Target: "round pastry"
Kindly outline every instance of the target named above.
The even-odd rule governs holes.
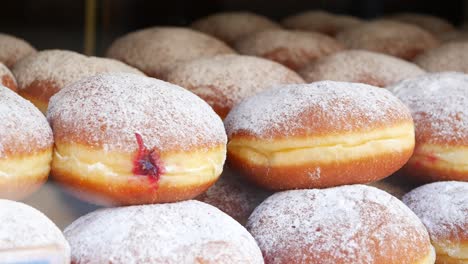
[[[394,21],[384,20],[377,20],[379,21],[369,22],[357,27],[344,31],[337,36],[337,39],[350,49],[364,49],[387,54],[402,58],[402,59],[411,60],[420,54],[439,45],[438,40],[430,33],[414,25]]]
[[[417,57],[414,62],[420,66],[424,69],[430,72],[456,71],[461,72],[468,73],[468,42],[453,42],[451,43],[447,43],[435,49],[429,51]]]
[[[277,63],[265,59],[248,56],[230,55],[219,55],[211,58],[204,58],[196,60],[177,66],[170,71],[167,76],[167,81],[181,86],[191,91],[199,96],[209,104],[221,118],[225,118],[232,107],[236,105],[243,99],[271,87],[283,84],[304,83],[301,77],[295,72]]]
[[[52,176],[80,198],[99,204],[133,204],[169,202],[190,199],[202,193],[214,183],[221,173],[226,154],[226,136],[222,121],[210,107],[200,98],[178,86],[155,79],[132,74],[116,73],[109,73],[86,78],[66,87],[52,97],[47,116],[54,132],[55,141],[54,158],[52,165]]]
[[[327,187],[346,184],[371,182],[388,176],[403,166],[412,154],[414,145],[414,125],[408,108],[387,90],[363,84],[327,81],[308,84],[283,86],[260,93],[243,101],[231,111],[225,120],[225,125],[228,135],[228,160],[232,166],[245,174],[249,180],[267,189],[278,190],[302,188]]]
[[[218,39],[197,31],[186,28],[170,27],[154,27],[130,33],[114,41],[107,52],[107,56],[113,58],[120,60],[141,70],[150,76],[161,79],[165,79],[165,75],[175,64],[186,62],[194,59],[222,54],[230,54],[235,53],[232,49]]]
[[[353,82],[364,83],[380,87],[385,87],[389,85],[408,78],[418,76],[426,72],[414,64],[392,56],[374,52],[362,50],[347,50],[323,58],[303,68],[300,73],[307,82],[312,82],[326,80]]]
[[[35,48],[34,48],[28,43],[24,40],[7,34],[0,33],[0,62],[4,64],[9,68],[13,67],[16,62],[25,57],[36,52]]]
[[[468,263],[468,182],[461,182],[449,181],[428,184],[415,189],[404,196],[403,201],[421,220],[426,227],[428,231],[436,251],[436,263],[441,264],[459,264]]]
[[[63,264],[70,263],[70,246],[57,226],[41,212],[25,204],[8,200],[4,200],[0,199],[0,258],[2,263],[61,263]]]
[[[445,33],[455,31],[455,27],[447,21],[439,17],[434,16],[425,14],[411,13],[399,13],[393,15],[389,17],[390,19],[418,26],[437,36],[441,35]]]
[[[218,13],[201,18],[192,23],[191,27],[195,29],[218,38],[230,44],[232,44],[238,39],[256,32],[268,29],[277,29],[281,28],[280,25],[264,16],[248,12],[221,12],[223,13]]]
[[[284,18],[281,23],[284,27],[292,29],[318,32],[332,36],[336,35],[340,32],[346,29],[355,27],[361,25],[363,21],[355,17],[344,15],[332,14],[322,10],[316,10],[314,11],[307,11],[294,15]]]
[[[404,173],[416,180],[425,182],[430,181],[455,180],[468,181],[468,75],[460,73],[449,72],[429,74],[400,82],[389,88],[398,97],[411,109],[416,129],[416,143],[414,154],[404,168]]]
[[[11,72],[5,65],[0,62],[0,85],[2,85],[16,92],[17,90],[17,83],[15,78]]]
[[[89,57],[83,55],[75,52],[63,50],[45,50],[29,56],[17,63],[13,69],[13,73],[17,77],[19,94],[30,101],[44,113],[47,111],[48,103],[51,97],[61,89],[67,85],[86,77],[105,72],[126,72],[144,75],[140,71],[119,61],[105,58]]]
[[[194,199],[207,203],[216,207],[232,217],[240,223],[244,225],[255,208],[271,194],[269,192],[259,189],[246,182],[238,175],[228,167],[226,165],[219,180],[209,189],[205,192]]]
[[[387,193],[372,187],[360,185],[350,185],[321,190],[317,189],[307,190],[294,190],[277,193],[268,198],[253,212],[248,221],[247,228],[256,240],[263,254],[266,263],[334,263],[338,264],[357,263],[394,263],[417,264],[434,264],[435,257],[434,250],[430,243],[429,235],[421,222],[416,215],[399,200]]]
[[[250,35],[237,41],[235,47],[241,54],[251,55],[263,57],[280,63],[294,70],[299,69],[316,60],[339,51],[343,49],[342,45],[330,37],[319,33],[282,30],[267,30]]]
[[[454,30],[456,31],[451,31],[443,34],[438,37],[444,42],[464,42],[468,41],[468,31],[466,30]]]
[[[237,222],[214,207],[198,201],[184,201],[184,202],[154,205],[149,205],[102,209],[83,216],[66,228],[64,233],[72,248],[72,264],[85,263],[111,263],[115,264],[138,263],[165,263],[169,264],[182,263],[263,263],[262,255],[253,237]]]
[[[40,187],[46,180],[49,174],[53,148],[53,137],[51,129],[44,116],[40,111],[29,102],[7,88],[0,85],[0,191],[0,198],[16,199],[20,199],[28,195]]]

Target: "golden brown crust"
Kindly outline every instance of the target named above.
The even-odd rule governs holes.
[[[331,163],[321,163],[294,165],[275,167],[263,166],[250,163],[244,158],[234,154],[228,150],[228,161],[229,165],[245,174],[246,178],[255,184],[264,188],[272,190],[302,189],[313,188],[322,188],[349,184],[366,183],[382,179],[388,176],[403,166],[412,154],[412,148],[400,153],[393,153],[383,154],[362,158],[358,160],[351,160],[347,162]],[[315,177],[310,173],[320,170],[320,177]]]
[[[22,96],[27,99],[32,99],[34,104],[39,108],[40,105],[44,105],[47,106],[50,98],[61,89],[53,80],[35,80],[30,84],[19,91],[18,93]],[[47,109],[46,108],[44,112],[41,108],[41,110],[44,114]]]
[[[75,175],[70,171],[62,171],[53,167],[51,173],[53,179],[62,185],[72,193],[81,199],[94,203],[112,205],[131,205],[142,204],[163,203],[180,201],[192,199],[205,191],[216,182],[216,179],[208,182],[200,182],[199,184],[185,187],[170,185],[162,187],[157,187],[145,177],[137,176],[126,181],[117,181],[110,183],[106,182],[101,184],[85,180],[79,175]]]
[[[459,169],[451,168],[443,168],[432,165],[436,161],[426,158],[420,159],[412,157],[408,162],[402,169],[402,173],[411,177],[410,179],[415,181],[419,183],[426,183],[440,181],[468,181],[468,171],[464,171]]]
[[[14,91],[17,92],[17,87],[16,82],[11,75],[4,75],[1,77],[1,81],[0,83]]]
[[[23,178],[13,177],[8,177],[0,179],[0,198],[5,199],[16,200],[20,200],[28,196],[38,190],[47,180],[49,172],[45,172],[47,173],[42,173],[35,175],[32,177]]]

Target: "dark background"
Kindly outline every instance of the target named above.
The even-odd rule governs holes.
[[[156,1],[140,0],[96,0],[97,35],[97,44],[96,51],[98,55],[102,55],[104,50],[114,38],[127,32],[140,28],[156,25],[176,25],[185,26],[195,19],[218,11],[235,10],[246,10],[265,15],[273,19],[279,19],[291,14],[310,9],[321,9],[337,13],[348,14],[368,19],[374,18],[387,14],[404,11],[432,14],[446,19],[456,25],[461,25],[465,19],[468,8],[468,1],[388,0],[384,1],[374,0],[334,0],[313,1],[309,0],[198,0],[191,1],[187,0]],[[86,0],[17,0],[13,1],[2,1],[2,15],[0,15],[0,31],[24,38],[30,42],[39,49],[47,49],[56,48],[83,51],[83,38],[86,4]]]

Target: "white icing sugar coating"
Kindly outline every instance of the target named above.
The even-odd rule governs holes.
[[[195,95],[178,86],[152,78],[132,74],[120,73],[106,73],[83,79],[70,85],[63,89],[51,98],[47,115],[53,129],[55,138],[75,142],[83,142],[88,145],[106,150],[112,150],[132,152],[139,148],[134,133],[139,133],[142,137],[146,146],[150,149],[156,148],[160,151],[181,151],[196,148],[207,150],[220,145],[226,144],[226,136],[222,121],[204,101]]]
[[[9,156],[9,153],[18,154],[32,154],[38,151],[41,151],[52,146],[53,142],[53,138],[52,131],[44,116],[34,105],[6,87],[0,85],[0,158],[5,158]]]
[[[10,68],[14,66],[16,62],[25,57],[36,52],[35,48],[34,48],[28,43],[24,40],[7,34],[0,33],[0,62],[4,63],[8,67]]]
[[[222,54],[231,54],[235,52],[223,42],[206,34],[186,28],[172,27],[153,27],[129,33],[116,40],[107,51],[107,56],[113,58],[120,60],[141,70],[150,76],[164,79],[166,73],[176,64],[186,62],[194,59]]]
[[[127,264],[146,263],[205,263],[209,264],[222,263],[263,263],[262,255],[254,239],[240,224],[214,207],[198,201],[186,201],[182,202],[154,205],[149,205],[102,209],[81,217],[65,229],[65,234],[72,248],[72,260],[76,263],[123,263]]]
[[[422,142],[458,142],[461,144],[468,144],[468,75],[462,73],[450,72],[427,74],[422,76],[402,81],[387,88],[391,91],[405,103],[411,109],[416,129],[416,140]]]
[[[365,185],[349,185],[327,189],[295,190],[276,193],[265,200],[253,213],[248,220],[247,227],[258,243],[263,253],[267,263],[354,263],[359,264],[382,263],[416,263],[431,254],[432,249],[427,232],[418,217],[400,201],[386,192]]]
[[[307,82],[311,82],[323,80],[343,81],[352,82],[360,82],[381,87],[387,86],[402,80],[424,74],[426,72],[417,66],[417,65],[395,57],[379,53],[362,50],[347,50],[327,56],[303,68],[300,73]]]
[[[403,201],[421,220],[426,227],[433,241],[438,244],[447,245],[449,241],[453,245],[448,247],[455,251],[459,251],[458,244],[468,240],[468,182],[446,181],[448,182],[438,182],[424,185],[415,189],[403,196]],[[448,252],[452,254],[457,252]]]
[[[191,27],[202,32],[212,35],[228,43],[232,43],[238,39],[253,33],[268,29],[280,28],[280,26],[276,23],[264,16],[248,12],[222,12],[198,19],[191,24]]]
[[[69,263],[70,253],[70,248],[62,233],[54,223],[42,213],[34,208],[22,203],[13,201],[0,199],[0,251],[20,249],[50,247],[54,247],[63,252]]]
[[[428,51],[415,59],[415,63],[430,72],[456,71],[461,72],[468,73],[468,42],[464,41],[459,42],[447,43],[437,48]]]
[[[17,79],[20,90],[25,89],[35,81],[48,81],[53,82],[57,89],[60,89],[67,85],[86,77],[105,72],[124,72],[143,75],[140,71],[119,61],[106,58],[90,57],[71,51],[63,50],[43,50],[22,60],[13,68],[13,72]]]
[[[198,95],[211,105],[222,105],[231,108],[245,98],[267,89],[281,84],[304,83],[301,77],[296,73],[280,64],[264,59],[250,56],[230,55],[219,55],[214,57],[198,59],[175,67],[167,76],[167,81],[184,87]]]
[[[411,120],[410,112],[405,105],[387,90],[364,84],[328,81],[323,81],[307,84],[289,85],[277,87],[260,93],[243,101],[231,110],[224,123],[229,137],[236,133],[245,132],[260,138],[268,138],[273,134],[289,135],[294,136],[297,131],[303,131],[306,125],[309,134],[317,133],[327,129],[338,132],[344,132],[365,131],[374,129],[380,125],[392,125],[396,122]],[[305,113],[311,113],[314,122],[310,122],[310,118],[299,118]]]

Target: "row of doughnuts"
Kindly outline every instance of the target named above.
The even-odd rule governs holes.
[[[466,125],[466,75],[458,73],[433,74],[410,79],[389,88],[406,106],[387,91],[364,85],[334,82],[319,82],[305,85],[297,74],[278,64],[273,64],[272,69],[250,76],[249,80],[281,68],[271,78],[284,74],[284,79],[291,78],[296,85],[288,86],[280,80],[278,88],[262,92],[245,100],[237,99],[224,111],[226,129],[229,137],[228,156],[231,166],[244,172],[250,180],[268,189],[312,188],[366,182],[387,176],[406,163],[414,148],[412,117],[416,123],[416,151],[406,166],[410,172],[423,167],[424,176],[447,179],[445,175],[467,177],[464,168]],[[224,160],[226,140],[222,123],[205,103],[174,85],[130,74],[103,74],[78,81],[63,88],[51,100],[47,116],[52,127],[55,139],[52,167],[52,175],[71,191],[84,199],[102,203],[125,204],[163,202],[189,199],[204,191],[219,176]],[[321,206],[323,199],[350,209],[336,212],[346,215],[361,210],[367,215],[368,206],[391,198],[372,189],[356,185],[329,189],[279,193],[278,201],[286,200],[284,214],[271,213],[282,207],[273,196],[253,214],[247,225],[255,240],[244,230],[237,228],[228,237],[218,226],[195,235],[195,242],[205,245],[190,252],[188,261],[223,262],[224,258],[235,258],[236,262],[262,263],[262,257],[253,241],[257,242],[267,263],[285,263],[305,261],[314,262],[327,256],[332,263],[359,262],[366,258],[370,262],[433,263],[433,254],[426,231],[414,216],[398,202],[385,203],[383,213],[364,217],[358,216],[345,223],[340,219],[328,222],[330,215],[324,208],[308,218],[317,220],[310,225],[289,227],[288,223],[304,222],[304,216],[298,215],[302,206],[312,206],[307,202],[313,196]],[[168,215],[167,220],[155,217],[152,206],[131,207],[110,209],[87,216],[68,228],[65,233],[72,247],[74,263],[111,261],[127,263],[143,259],[159,262],[184,262],[177,253],[181,247],[183,252],[193,240],[181,241],[176,231],[170,231],[168,239],[162,239],[157,227],[177,224],[183,213],[191,210],[212,215],[221,214],[196,203],[159,205],[157,216]],[[353,221],[366,223],[363,228],[373,229],[369,219],[382,218],[381,214],[400,221],[395,223],[382,221],[382,226],[397,226],[395,230],[385,229],[378,236],[362,235],[347,241],[349,245],[358,244],[360,249],[334,246],[347,244],[339,240],[349,236],[345,231],[331,228],[341,236],[319,231],[331,229],[319,223],[329,222],[336,226],[352,223],[348,230],[359,234],[363,233]],[[195,83],[206,71],[236,82],[211,61],[205,70],[196,60],[186,63],[203,71],[191,74],[190,66],[182,70],[182,79],[195,76]],[[365,244],[364,240],[376,240],[393,235],[399,244],[377,244],[395,249],[384,253],[374,252],[375,244]],[[140,244],[150,245],[153,240],[175,241],[176,251],[158,245],[158,254],[146,255],[150,250]],[[238,55],[224,55],[213,59],[220,60],[219,65],[233,64],[242,73]],[[465,258],[462,250],[455,255],[451,245],[440,251],[447,243],[434,246],[443,256]],[[275,248],[270,246],[287,245],[293,247],[303,234],[310,235],[315,234],[310,245],[300,242],[295,251],[287,247]],[[269,61],[249,58],[250,72],[268,65]],[[210,227],[214,223],[228,228],[236,224],[214,220],[195,224]],[[329,170],[326,157],[341,157]],[[220,196],[209,192],[197,198],[209,202],[209,196],[216,198]],[[252,96],[263,89],[254,87],[242,97]],[[202,91],[214,89],[208,85],[220,79],[196,87]],[[354,195],[365,198],[362,206],[349,197]],[[206,238],[207,233],[220,233],[224,238]],[[397,232],[409,233],[413,240],[404,240]],[[222,247],[209,240],[229,240]],[[140,221],[128,215],[160,221]],[[115,217],[121,225],[107,225]],[[248,238],[242,243],[235,241],[240,235]],[[127,243],[122,253],[115,247]],[[183,190],[173,190],[176,184],[183,185]],[[404,256],[395,254],[400,251],[412,252]],[[267,216],[273,218],[271,223],[263,223]],[[194,232],[192,225],[182,233]],[[348,166],[349,161],[357,158],[358,162]],[[145,227],[130,232],[135,225]],[[463,187],[459,195],[463,206]],[[290,209],[290,204],[297,204],[299,208]],[[426,87],[431,87],[429,95],[424,92]],[[116,229],[123,237],[115,238]],[[326,249],[310,251],[307,247]],[[12,122],[13,129],[22,126]],[[103,234],[99,239],[91,234]],[[327,252],[330,244],[336,248]],[[272,167],[262,168],[265,162]],[[227,252],[220,256],[213,252]],[[204,216],[194,216],[198,221]],[[5,89],[7,95],[15,95]],[[274,252],[286,252],[279,256]]]
[[[162,263],[375,263],[402,263],[415,264],[438,263],[465,263],[468,258],[466,249],[468,245],[468,205],[467,201],[468,183],[449,181],[424,185],[406,194],[401,201],[381,190],[363,185],[349,185],[324,189],[293,190],[280,192],[270,196],[256,208],[249,218],[245,228],[215,207],[196,201],[100,209],[81,217],[68,226],[63,233],[45,216],[35,209],[24,204],[7,200],[0,200],[0,260],[8,263],[22,261],[45,263]]]

